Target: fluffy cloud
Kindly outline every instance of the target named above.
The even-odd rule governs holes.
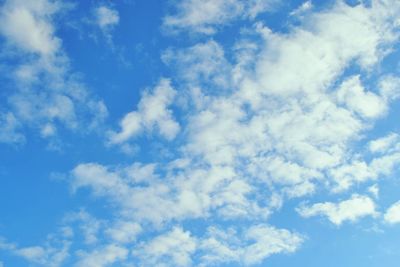
[[[117,25],[119,22],[119,16],[118,11],[110,7],[106,6],[100,6],[95,9],[96,19],[97,23],[102,30],[106,30]]]
[[[319,215],[325,216],[333,223],[340,226],[343,222],[348,221],[354,222],[364,217],[377,215],[376,206],[374,202],[371,198],[365,196],[357,195],[353,195],[350,199],[337,203],[327,202],[314,204],[310,206],[303,206],[297,209],[300,215],[307,218]]]
[[[141,258],[144,265],[159,266],[187,266],[191,265],[191,254],[195,253],[196,247],[196,240],[191,236],[189,232],[185,232],[180,228],[175,228],[170,231],[164,234],[156,237],[152,240],[144,245],[138,250],[133,253],[137,254]]]
[[[387,106],[385,102],[382,98],[375,94],[371,92],[365,92],[365,89],[362,87],[359,76],[351,77],[347,80],[343,82],[341,86],[337,92],[339,103],[343,103],[352,111],[357,112],[361,116],[367,118],[373,118],[381,116],[386,110]]]
[[[382,153],[386,154],[394,151],[395,150],[399,150],[400,139],[399,138],[398,134],[392,133],[391,133],[386,136],[369,142],[369,150],[373,153]]]
[[[60,2],[51,2],[46,0],[42,0],[31,2],[16,0],[11,1],[6,1],[1,10],[0,23],[0,33],[5,36],[10,44],[15,46],[24,51],[36,53],[50,57],[57,53],[61,43],[59,38],[53,35],[55,30],[49,18],[62,8]]]
[[[232,0],[207,0],[205,1],[193,0],[187,1],[179,1],[176,7],[176,14],[171,15],[164,17],[164,27],[170,30],[176,31],[185,30],[187,29],[198,33],[207,34],[212,34],[216,32],[219,26],[229,23],[235,19],[240,18],[255,18],[258,14],[271,9],[278,1],[272,0],[252,0],[248,1]]]
[[[28,126],[39,131],[42,137],[50,137],[56,135],[58,126],[62,125],[72,130],[76,130],[83,121],[89,125],[89,129],[94,129],[107,115],[107,110],[102,101],[97,100],[89,94],[83,82],[77,79],[69,67],[69,60],[62,47],[62,41],[56,34],[57,22],[55,17],[69,10],[69,6],[61,1],[40,0],[36,1],[6,0],[0,7],[0,33],[4,38],[6,46],[4,50],[3,57],[16,60],[17,64],[4,73],[2,77],[14,81],[13,88],[7,96],[8,103],[7,107],[10,112],[6,115],[8,123],[5,127],[5,130],[15,129],[16,122],[24,126]],[[15,138],[2,138],[2,141],[15,142]],[[15,136],[18,140],[22,138],[20,134]]]
[[[261,262],[266,258],[273,254],[282,253],[291,253],[297,250],[303,241],[303,237],[297,234],[291,232],[285,229],[277,229],[267,225],[260,224],[252,226],[248,229],[242,232],[242,236],[238,235],[236,230],[231,228],[225,231],[214,227],[208,228],[208,237],[203,239],[200,246],[204,251],[202,258],[202,266],[217,266],[222,263],[238,262],[246,266],[262,263]]]
[[[113,227],[106,230],[106,234],[110,236],[113,241],[120,243],[130,243],[136,240],[137,235],[142,231],[142,226],[141,228],[140,224],[128,221],[118,221]]]
[[[400,202],[397,202],[390,206],[384,215],[384,221],[390,224],[395,224],[400,223]]]
[[[235,239],[230,240],[208,236],[198,237],[178,227],[171,231],[158,234],[161,239],[172,246],[168,238],[171,233],[179,232],[194,248],[176,255],[166,253],[166,244],[159,249],[149,245],[152,241],[141,243],[149,258],[166,259],[173,264],[188,264],[190,256],[200,250],[204,264],[234,261],[249,265],[260,263],[272,254],[295,251],[301,244],[303,238],[290,232],[263,225],[252,225],[248,220],[266,219],[289,198],[309,198],[322,187],[333,193],[347,191],[354,185],[391,175],[398,165],[400,157],[397,149],[384,150],[385,143],[397,140],[370,142],[362,138],[377,120],[385,116],[393,100],[397,98],[396,79],[389,76],[367,85],[359,75],[347,75],[346,69],[359,68],[363,71],[372,71],[384,57],[397,36],[395,21],[400,5],[376,1],[371,8],[361,5],[352,6],[339,2],[327,11],[310,13],[308,21],[284,34],[275,32],[260,24],[255,24],[253,35],[245,35],[234,47],[233,60],[228,60],[223,47],[215,41],[203,42],[182,50],[171,48],[164,53],[163,60],[175,69],[187,89],[178,96],[186,115],[181,125],[184,134],[180,140],[175,159],[159,165],[153,178],[131,181],[127,167],[105,166],[93,163],[78,165],[72,172],[72,184],[75,189],[89,187],[94,196],[106,198],[119,208],[119,216],[140,223],[151,222],[151,227],[142,230],[165,229],[171,223],[189,219],[219,221],[244,220],[251,230],[238,234],[243,243]],[[137,110],[129,113],[121,120],[121,131],[110,134],[110,143],[121,144],[142,133],[161,129],[158,118],[174,121],[169,106],[177,93],[171,88],[171,97],[166,101],[158,101],[158,89],[154,89],[154,93],[145,93],[138,105]],[[370,197],[354,194],[350,199],[339,202],[323,202],[297,208],[302,217],[325,216],[334,224],[340,225],[347,221],[355,222],[364,217],[378,215],[376,205]],[[372,149],[354,154],[353,144],[360,140]],[[159,108],[154,117],[145,115],[153,100]],[[164,80],[156,88],[170,88],[169,83]]]
[[[20,126],[20,123],[15,117],[12,113],[0,113],[0,142],[7,143],[19,143],[24,142],[25,139],[24,136],[17,131]]]
[[[163,79],[151,90],[145,91],[136,108],[121,119],[119,131],[109,132],[108,144],[125,145],[144,133],[172,140],[180,134],[170,158],[155,163],[123,165],[111,165],[96,163],[80,163],[71,171],[69,181],[74,192],[86,188],[93,197],[106,200],[112,208],[109,218],[100,220],[81,212],[76,217],[86,246],[98,245],[80,250],[79,266],[102,266],[139,261],[144,265],[187,266],[198,262],[204,266],[234,263],[245,265],[258,265],[273,254],[295,252],[305,239],[300,234],[266,224],[269,217],[289,199],[300,198],[309,202],[314,193],[329,191],[336,198],[336,193],[348,191],[354,185],[378,180],[393,173],[400,163],[397,133],[372,140],[366,137],[376,121],[386,115],[392,102],[399,97],[398,79],[390,74],[368,84],[363,78],[364,73],[374,73],[398,37],[398,17],[400,5],[397,1],[372,1],[371,7],[362,4],[350,6],[341,1],[322,11],[310,11],[308,19],[284,33],[273,31],[260,23],[244,30],[231,50],[211,39],[183,49],[171,48],[165,51],[162,59],[178,73],[177,81],[183,81],[181,92],[172,88],[170,80]],[[267,1],[192,1],[180,2],[177,14],[164,18],[164,26],[171,29],[188,29],[210,35],[224,24],[239,18],[252,18],[267,8]],[[336,225],[378,215],[376,204],[371,197],[354,193],[350,199],[301,205],[296,211],[303,217],[323,216]],[[74,102],[62,97],[55,97],[48,110],[53,117],[74,124]],[[385,220],[392,223],[397,222],[397,203],[386,212]],[[172,107],[176,99],[180,105],[173,106],[184,114],[178,125]],[[45,250],[37,247],[24,252],[40,258]],[[209,230],[200,233],[188,228],[197,222]],[[377,199],[379,187],[369,187],[369,192]],[[30,110],[23,102],[18,110],[30,115]],[[20,71],[21,77],[32,77],[28,68]],[[47,120],[43,134],[52,132]],[[18,125],[10,119],[10,133]]]
[[[9,252],[14,255],[18,256],[24,259],[32,264],[41,265],[39,266],[58,267],[62,265],[69,255],[70,246],[71,244],[69,236],[64,232],[57,233],[57,237],[49,235],[44,246],[35,246],[21,247],[14,243],[9,243],[4,239],[0,237],[0,250],[4,250]]]
[[[168,108],[173,102],[176,92],[171,86],[169,80],[162,79],[152,92],[145,92],[142,97],[138,105],[138,110],[126,114],[120,123],[121,131],[119,132],[112,132],[110,138],[110,144],[119,144],[125,142],[143,132],[157,132],[168,140],[172,140],[178,133],[180,129],[179,124],[174,120],[172,110]]]
[[[114,45],[112,41],[112,32],[115,27],[119,24],[120,19],[118,10],[117,10],[111,6],[105,5],[101,5],[94,8],[93,14],[94,12],[94,19],[93,23],[99,28],[106,40],[111,47],[112,48],[114,48]]]
[[[230,63],[225,59],[223,47],[215,41],[208,41],[208,42],[196,44],[195,46],[185,49],[181,49],[177,50],[171,49],[166,50],[162,56],[163,61],[168,65],[176,70],[176,79],[180,79],[191,86],[202,86],[204,90],[205,85],[217,85],[223,88],[230,86]],[[184,91],[185,86],[181,86]]]
[[[84,252],[79,253],[81,258],[77,263],[76,266],[81,267],[98,267],[109,266],[117,262],[125,259],[128,254],[128,250],[125,248],[117,245],[111,244],[98,249],[96,249],[88,253]]]

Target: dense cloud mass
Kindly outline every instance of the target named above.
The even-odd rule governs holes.
[[[284,1],[258,0],[173,1],[169,10],[158,20],[161,38],[184,38],[184,46],[168,43],[157,52],[160,62],[168,71],[146,83],[137,100],[122,108],[106,106],[111,100],[105,98],[72,67],[73,58],[67,54],[68,41],[58,30],[71,13],[77,12],[77,5],[63,1],[37,0],[33,1],[7,0],[1,5],[0,28],[2,52],[0,69],[7,68],[5,78],[11,85],[0,108],[0,143],[5,146],[23,146],[36,138],[51,144],[63,142],[64,131],[79,138],[95,136],[104,155],[101,162],[92,152],[59,171],[56,167],[49,169],[80,204],[65,212],[54,233],[49,234],[43,243],[13,242],[1,228],[0,251],[40,266],[249,266],[267,263],[274,255],[292,256],[300,252],[311,234],[287,222],[293,220],[304,222],[317,220],[338,229],[372,220],[374,225],[394,226],[400,222],[400,203],[387,198],[381,203],[381,184],[394,177],[400,163],[399,135],[389,122],[400,96],[400,79],[396,69],[384,66],[398,49],[400,28],[400,2],[393,0],[375,0],[353,4],[338,0],[318,8],[310,0],[289,9]],[[114,4],[103,3],[92,7],[79,23],[93,30],[92,40],[104,42],[115,58],[121,56],[116,40],[124,21],[124,13]],[[286,9],[281,18],[288,27],[277,28],[269,25],[268,17]],[[123,160],[117,161],[111,153],[117,153]],[[104,96],[119,92],[112,88]],[[69,28],[78,27],[70,21]],[[77,147],[86,147],[83,141]]]

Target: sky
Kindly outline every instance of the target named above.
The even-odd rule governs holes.
[[[398,175],[400,164],[400,1],[394,0],[145,0],[0,0],[0,267],[58,267],[221,266],[398,267],[400,231],[400,181]]]

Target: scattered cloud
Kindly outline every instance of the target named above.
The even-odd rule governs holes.
[[[114,47],[114,45],[112,39],[112,32],[117,25],[119,24],[120,20],[119,14],[118,10],[111,6],[103,5],[99,5],[101,6],[97,6],[94,10],[95,21],[94,22],[99,28],[110,46]]]
[[[278,1],[272,0],[251,0],[247,1],[233,0],[207,0],[205,1],[193,0],[187,1],[177,1],[176,10],[175,14],[168,15],[164,18],[163,25],[167,30],[176,31],[186,30],[207,35],[211,35],[217,32],[218,28],[230,23],[235,19],[239,18],[244,19],[253,19],[260,13],[271,10],[276,5]]]
[[[78,257],[82,258],[77,262],[75,266],[80,267],[101,267],[110,266],[110,265],[120,261],[126,259],[129,252],[126,248],[113,244],[111,244],[94,250],[88,253],[86,252],[80,252]]]
[[[196,240],[187,232],[180,228],[175,228],[170,231],[164,234],[156,237],[149,242],[141,246],[135,253],[141,258],[143,265],[156,266],[190,266],[192,262],[191,259],[191,254],[195,253],[196,247]]]
[[[306,218],[320,215],[321,216],[325,216],[334,224],[339,226],[346,221],[355,222],[364,217],[370,216],[374,217],[377,216],[376,206],[373,200],[366,196],[357,195],[353,195],[350,199],[337,203],[327,202],[314,204],[310,206],[303,206],[297,209],[298,212],[301,216]]]
[[[400,223],[400,202],[396,202],[391,206],[389,207],[384,215],[384,221],[390,224],[395,224]]]
[[[394,132],[374,132],[373,138],[369,134],[378,121],[389,114],[392,103],[399,98],[400,79],[393,73],[381,73],[380,65],[398,41],[400,5],[397,1],[372,1],[371,6],[360,4],[351,6],[340,0],[323,10],[314,9],[311,1],[304,2],[292,15],[307,14],[307,19],[289,28],[287,32],[277,32],[257,20],[257,15],[270,10],[278,1],[254,0],[176,1],[176,10],[162,20],[164,29],[174,32],[189,31],[202,34],[198,42],[187,47],[169,47],[162,52],[162,60],[176,75],[170,78],[161,78],[153,88],[144,90],[135,108],[121,117],[117,130],[110,130],[104,136],[109,149],[134,144],[138,146],[157,140],[173,142],[169,156],[160,160],[145,156],[130,163],[78,161],[66,179],[74,193],[90,194],[94,202],[105,199],[106,214],[97,217],[85,210],[68,214],[63,222],[65,229],[54,244],[50,240],[44,245],[22,247],[16,244],[0,240],[0,248],[36,264],[58,266],[70,255],[77,266],[105,266],[137,263],[144,266],[216,266],[230,263],[247,266],[261,264],[273,254],[292,253],[301,248],[306,237],[293,230],[271,226],[269,219],[290,200],[303,203],[294,210],[303,218],[321,216],[338,227],[347,222],[356,223],[367,217],[379,218],[380,181],[394,174],[400,163],[399,136]],[[17,92],[9,97],[11,110],[0,114],[0,142],[21,143],[25,137],[17,131],[26,126],[36,128],[44,139],[58,135],[60,124],[72,130],[79,128],[82,114],[97,113],[87,124],[94,128],[101,124],[107,115],[106,105],[90,96],[82,81],[75,78],[68,66],[69,61],[56,34],[55,16],[64,8],[59,2],[43,0],[32,3],[9,0],[2,6],[0,32],[5,38],[8,51],[20,51],[27,59],[13,70],[13,75],[19,79]],[[253,20],[253,26],[244,25],[231,47],[208,37],[237,20]],[[111,6],[98,6],[95,12],[97,25],[105,32],[111,31],[119,22],[118,11]],[[384,221],[392,225],[400,222],[400,203],[395,203],[384,213]],[[349,195],[348,199],[338,200],[339,193]],[[77,249],[70,244],[77,239],[80,245]],[[36,28],[26,35],[20,33],[31,28]],[[14,23],[18,25],[11,30],[6,27]],[[369,195],[359,194],[360,187]],[[331,200],[325,201],[328,192]],[[369,81],[376,74],[379,78]]]
[[[119,15],[117,10],[107,6],[102,5],[102,6],[97,7],[95,11],[97,23],[102,30],[106,30],[119,24]]]
[[[171,86],[170,81],[166,79],[162,79],[152,92],[145,92],[142,97],[138,105],[138,110],[126,114],[120,123],[121,131],[119,132],[110,132],[110,144],[120,144],[127,141],[143,132],[147,132],[149,133],[156,132],[168,140],[173,140],[180,130],[179,123],[175,121],[172,110],[168,108],[173,102],[176,92]]]
[[[107,117],[107,110],[102,102],[89,94],[84,83],[70,70],[68,57],[63,49],[61,39],[56,35],[57,23],[56,16],[70,10],[70,6],[60,1],[39,0],[31,2],[16,0],[6,0],[0,8],[0,35],[4,37],[6,45],[2,57],[9,60],[14,60],[18,63],[1,76],[14,82],[12,93],[8,96],[7,107],[9,111],[6,115],[1,115],[7,117],[7,124],[5,128],[8,132],[12,129],[16,129],[15,125],[17,124],[38,130],[43,138],[54,137],[57,129],[61,125],[74,131],[78,129],[83,120],[93,126]],[[15,138],[1,138],[10,143],[23,139],[22,133],[14,134]]]

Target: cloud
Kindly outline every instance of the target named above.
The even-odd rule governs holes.
[[[394,151],[395,150],[399,150],[398,145],[399,147],[399,142],[400,140],[398,134],[392,133],[391,133],[386,136],[369,142],[369,150],[373,153],[381,153],[386,154]]]
[[[83,210],[81,210],[81,211],[73,213],[68,214],[64,220],[64,223],[70,225],[75,222],[79,222],[79,227],[82,233],[83,238],[83,242],[88,245],[92,245],[98,243],[98,239],[100,228],[101,230],[102,224],[103,222],[95,218],[87,212]]]
[[[109,206],[107,218],[99,219],[80,212],[70,224],[77,223],[85,247],[79,251],[78,266],[106,266],[140,261],[143,265],[186,266],[197,263],[207,266],[235,263],[243,265],[260,265],[273,254],[296,252],[305,240],[303,235],[267,224],[269,216],[286,204],[286,200],[312,202],[316,193],[329,191],[335,199],[340,191],[353,194],[348,200],[335,200],[303,205],[296,210],[303,217],[323,216],[336,225],[358,221],[366,217],[377,217],[377,187],[367,189],[376,199],[350,191],[354,185],[372,183],[391,175],[400,163],[397,135],[391,134],[372,140],[368,134],[376,122],[388,113],[392,101],[398,98],[398,78],[386,73],[376,81],[367,83],[364,78],[365,73],[380,75],[379,65],[398,38],[398,16],[400,9],[398,2],[374,1],[370,7],[360,4],[353,7],[340,1],[323,11],[310,11],[306,20],[289,28],[288,32],[275,32],[260,23],[244,30],[231,50],[214,40],[204,41],[183,49],[168,48],[162,59],[176,71],[184,89],[178,91],[171,86],[172,80],[162,78],[155,87],[144,92],[135,110],[125,114],[119,123],[119,130],[109,132],[107,144],[123,146],[144,135],[171,141],[179,137],[171,148],[171,156],[157,162],[122,164],[94,163],[79,163],[71,170],[68,181],[74,193],[84,188],[93,198],[105,200]],[[199,2],[193,0],[179,3],[177,15],[165,17],[163,26],[211,34],[234,19],[251,19],[264,10],[263,1],[217,1]],[[56,95],[46,106],[49,116],[73,126],[76,119],[73,114],[74,100]],[[16,101],[21,115],[34,113],[28,103]],[[42,246],[27,251],[38,258],[47,250]],[[52,121],[44,120],[42,134],[51,133]],[[24,68],[19,75],[31,79],[30,68]],[[192,223],[204,227],[207,231],[191,230]],[[178,120],[173,114],[183,114]]]
[[[184,49],[168,49],[162,54],[162,59],[167,65],[176,70],[176,74],[175,79],[180,79],[184,82],[190,84],[190,86],[202,86],[204,91],[206,85],[216,85],[220,87],[225,88],[230,85],[230,77],[229,73],[231,68],[230,63],[225,58],[224,51],[221,45],[212,40],[204,43],[199,43],[191,47]],[[185,86],[181,86],[183,91]]]
[[[42,265],[40,266],[57,267],[62,266],[62,265],[69,255],[69,252],[71,244],[69,237],[65,232],[61,233],[58,233],[57,237],[55,236],[49,235],[46,240],[45,245],[41,246],[29,246],[25,247],[16,245],[18,244],[8,242],[4,239],[0,237],[0,250],[4,250],[16,256],[18,256],[33,264]]]
[[[341,84],[341,86],[337,92],[338,102],[343,103],[352,111],[357,113],[361,116],[367,118],[375,118],[383,115],[386,111],[387,105],[383,99],[377,95],[371,92],[366,92],[361,83],[359,76],[349,78]]]
[[[68,57],[62,47],[62,40],[56,35],[58,23],[56,17],[70,10],[70,5],[57,1],[40,0],[36,1],[7,0],[0,6],[0,35],[4,37],[5,42],[4,51],[2,57],[6,59],[12,59],[16,64],[8,66],[7,72],[2,73],[2,78],[13,81],[10,92],[7,96],[8,131],[12,128],[11,121],[18,122],[21,129],[25,128],[37,130],[43,138],[55,137],[59,126],[63,126],[73,131],[79,129],[78,125],[84,122],[90,126],[87,130],[92,130],[98,126],[98,122],[104,120],[108,113],[103,102],[90,95],[84,83],[70,70]],[[9,143],[15,143],[15,139],[7,139]],[[18,133],[21,137],[22,133]]]
[[[175,228],[170,231],[164,234],[156,237],[149,242],[143,245],[137,251],[133,252],[140,257],[142,261],[143,265],[154,266],[191,266],[191,254],[195,253],[196,247],[196,240],[187,232],[180,228]]]
[[[145,92],[142,97],[138,105],[138,110],[126,114],[120,123],[121,131],[119,132],[111,132],[110,137],[110,144],[121,144],[138,135],[143,132],[149,132],[147,133],[157,132],[162,136],[168,140],[173,140],[180,130],[179,124],[174,119],[172,110],[168,108],[173,102],[176,92],[170,85],[170,81],[166,79],[162,79],[152,92]]]
[[[308,12],[313,9],[313,5],[312,1],[308,0],[303,3],[297,8],[291,12],[290,11],[290,16],[299,17],[297,16],[302,16],[307,12]]]
[[[46,0],[41,0],[33,2],[28,2],[17,0],[10,0],[5,2],[1,9],[0,22],[0,31],[2,35],[6,37],[8,42],[22,50],[27,52],[38,53],[41,55],[50,57],[56,54],[60,47],[61,41],[54,34],[55,30],[49,18],[62,9],[60,2],[50,2]]]
[[[258,225],[250,228],[246,233],[246,239],[255,241],[245,249],[244,261],[246,265],[251,265],[260,263],[266,258],[273,254],[282,253],[291,253],[297,250],[302,243],[302,239],[299,235],[291,233],[287,230],[283,229],[275,229],[275,228],[263,225]]]
[[[370,216],[375,217],[377,214],[376,207],[374,202],[370,197],[358,195],[354,194],[350,199],[337,203],[327,202],[314,204],[310,206],[303,206],[297,209],[298,213],[303,217],[307,218],[320,215],[325,216],[334,224],[339,226],[346,221],[355,222],[364,217]]]
[[[270,10],[279,1],[271,0],[251,0],[247,1],[233,0],[207,0],[205,1],[193,0],[187,1],[178,1],[175,14],[166,16],[163,21],[163,25],[167,30],[177,31],[186,30],[209,35],[213,34],[222,26],[229,23],[238,18],[247,19],[253,19],[260,13]]]
[[[95,11],[97,23],[102,30],[106,30],[118,25],[119,21],[119,16],[118,11],[110,7],[101,5],[103,6],[101,6],[97,7]]]
[[[103,247],[94,250],[90,252],[80,252],[78,257],[82,258],[77,262],[75,266],[80,267],[98,267],[109,266],[123,260],[127,258],[129,251],[125,248],[114,244],[110,244]]]
[[[213,227],[208,228],[208,237],[203,239],[200,246],[204,251],[202,257],[202,266],[217,266],[221,264],[232,262],[238,262],[245,266],[249,266],[261,263],[266,258],[274,254],[283,253],[292,253],[296,251],[303,242],[303,237],[297,234],[284,229],[277,229],[267,225],[260,224],[252,226],[244,231],[239,236],[236,230],[231,228],[226,231]]]
[[[119,11],[112,6],[102,5],[98,5],[100,6],[95,7],[93,12],[94,14],[94,22],[101,31],[109,45],[110,45],[112,49],[115,49],[114,44],[112,40],[112,32],[117,25],[119,24],[120,20]]]
[[[400,153],[395,149],[380,152],[379,148],[373,151],[359,150],[353,145],[358,141],[368,149],[371,139],[366,137],[377,121],[386,115],[392,102],[397,96],[396,79],[389,75],[368,84],[363,78],[364,72],[373,72],[387,53],[397,37],[394,21],[398,15],[392,10],[400,10],[400,5],[389,5],[379,1],[373,3],[373,9],[363,5],[350,6],[340,2],[321,12],[313,11],[303,23],[290,29],[287,33],[274,32],[259,22],[242,35],[232,51],[215,41],[201,42],[183,49],[171,48],[164,53],[163,60],[175,69],[187,90],[175,91],[167,80],[162,80],[156,88],[144,94],[136,110],[126,114],[120,122],[120,131],[112,132],[109,138],[110,144],[123,144],[144,133],[152,134],[161,129],[158,118],[168,114],[164,120],[174,121],[170,107],[175,97],[186,104],[175,107],[186,114],[179,125],[180,135],[177,146],[171,149],[175,158],[156,163],[157,167],[149,179],[131,180],[128,166],[109,166],[96,163],[78,164],[71,173],[71,184],[74,189],[88,188],[93,196],[105,199],[115,205],[118,216],[141,225],[143,233],[157,231],[156,236],[169,245],[176,246],[169,236],[174,232],[196,248],[180,252],[181,261],[173,254],[166,253],[168,245],[156,249],[152,241],[138,236],[137,241],[149,256],[141,260],[164,260],[174,265],[190,263],[189,259],[199,254],[205,266],[233,261],[249,265],[261,263],[272,254],[296,251],[304,241],[301,235],[266,225],[258,225],[253,222],[266,219],[290,199],[310,200],[318,191],[327,190],[336,198],[338,192],[347,192],[354,185],[378,180],[392,174],[400,162]],[[378,213],[374,200],[370,197],[354,193],[348,200],[323,202],[302,206],[296,210],[302,217],[325,216],[334,224],[341,225],[346,222],[356,222],[365,217],[376,217]],[[182,226],[188,220],[197,220],[208,226],[224,221],[227,227],[231,226],[238,237],[230,240],[208,234],[198,236]],[[155,116],[145,115],[153,100],[159,108]],[[231,225],[238,221],[246,225],[248,231],[237,229]],[[361,69],[359,75],[349,74],[346,70]],[[159,87],[168,89],[159,93]],[[227,54],[234,54],[228,61]]]
[[[106,234],[110,236],[113,241],[120,243],[130,243],[135,241],[138,234],[142,232],[142,228],[140,224],[128,221],[118,221],[113,227],[106,230]]]
[[[400,223],[400,202],[397,202],[395,203],[389,207],[384,215],[384,221],[390,224],[395,224]]]
[[[9,112],[10,113],[0,113],[0,142],[7,143],[23,143],[25,140],[24,136],[18,132],[18,128],[21,126],[19,121],[17,120],[13,114]]]

